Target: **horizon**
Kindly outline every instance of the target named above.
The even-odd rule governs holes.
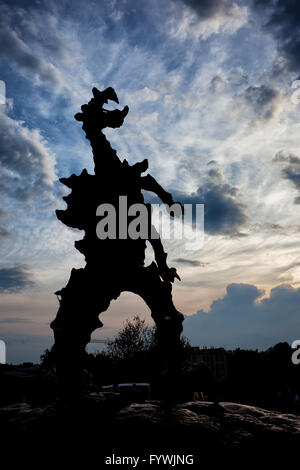
[[[228,353],[233,353],[238,351],[255,352],[259,354],[262,353],[266,353],[271,351],[277,346],[283,344],[287,344],[292,350],[297,348],[292,346],[286,342],[279,342],[270,347],[265,349],[239,348],[239,347],[232,349],[227,349],[222,347],[206,346],[191,346],[191,348],[200,351],[215,351],[222,350]],[[10,362],[0,363],[0,368],[2,365],[7,366],[29,366],[33,365],[34,366],[41,365],[42,360],[41,359],[37,362],[28,361],[20,362]],[[87,349],[88,354],[92,354],[96,356],[104,352],[104,348],[100,351],[101,350],[90,351]],[[297,361],[299,361],[299,348],[294,351],[297,355]],[[88,347],[91,346],[91,343],[88,343]],[[43,353],[44,353],[48,350],[46,349]]]

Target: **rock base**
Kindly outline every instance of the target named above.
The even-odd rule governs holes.
[[[16,404],[0,409],[0,417],[5,435],[6,450],[13,444],[13,449],[19,449],[21,454],[10,452],[10,460],[22,456],[22,463],[26,457],[32,462],[37,449],[49,458],[64,459],[75,462],[80,458],[100,468],[106,468],[110,465],[128,465],[124,468],[135,468],[126,461],[115,460],[124,457],[140,457],[136,467],[141,469],[161,465],[172,467],[173,456],[193,456],[193,464],[185,462],[184,465],[199,465],[205,462],[231,462],[235,460],[247,463],[251,461],[258,464],[276,462],[282,457],[287,461],[296,457],[300,446],[300,417],[239,404],[226,402],[216,405],[210,402],[189,402],[173,405],[157,401],[151,401],[124,406],[118,394],[109,393],[93,394],[87,399],[66,403],[58,402],[45,407],[33,408],[27,404]],[[171,456],[168,463],[149,461],[151,456]],[[175,466],[182,465],[180,460]]]

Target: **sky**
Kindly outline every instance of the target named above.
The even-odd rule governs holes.
[[[174,305],[185,315],[184,334],[193,345],[232,348],[265,349],[280,341],[292,342],[300,336],[300,258],[299,254],[300,210],[300,87],[300,53],[300,4],[295,0],[150,0],[72,0],[0,1],[0,78],[6,89],[6,103],[0,105],[0,336],[7,344],[7,362],[37,361],[45,348],[52,345],[52,331],[49,326],[59,306],[54,292],[67,284],[71,268],[84,266],[84,259],[74,247],[74,241],[82,238],[83,233],[66,227],[56,219],[55,210],[66,208],[62,198],[68,191],[57,180],[86,169],[93,172],[92,152],[80,126],[73,117],[90,98],[93,85],[102,90],[110,85],[116,89],[122,107],[127,104],[130,110],[122,128],[104,131],[120,157],[134,163],[148,157],[150,173],[180,202],[205,204],[205,234],[203,246],[191,252],[181,240],[164,240],[169,265],[176,267],[182,279],[173,284]],[[100,318],[105,326],[94,333],[93,338],[112,338],[126,319],[138,314],[151,324],[150,312],[142,300],[133,294],[123,293]]]

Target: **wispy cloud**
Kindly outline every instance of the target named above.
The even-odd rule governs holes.
[[[2,24],[0,34],[0,57],[13,67],[15,66],[20,73],[24,74],[24,76],[30,78],[39,84],[49,85],[60,90],[65,86],[60,72],[54,65],[39,57],[33,54],[31,50],[18,35],[16,31],[12,30],[9,26]]]
[[[189,266],[194,267],[201,267],[205,266],[205,263],[201,263],[201,262],[197,260],[193,260],[184,258],[177,258],[171,261],[173,261],[173,262]]]
[[[0,292],[5,293],[10,292],[14,293],[25,289],[33,286],[33,282],[31,276],[28,266],[20,264],[16,264],[15,266],[9,267],[4,267],[0,268]]]

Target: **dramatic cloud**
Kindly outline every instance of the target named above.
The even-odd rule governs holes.
[[[58,69],[52,64],[32,54],[32,51],[22,40],[15,31],[14,31],[8,26],[1,26],[0,35],[0,58],[7,61],[11,66],[15,66],[21,74],[32,79],[38,84],[45,85],[50,85],[59,91],[63,86],[63,79]]]
[[[11,234],[9,230],[1,224],[2,220],[5,219],[6,215],[7,215],[6,213],[0,205],[0,243],[2,239],[6,237],[11,235],[9,234]]]
[[[206,0],[202,1],[194,0],[180,0],[186,8],[184,10],[176,29],[174,28],[173,34],[183,38],[190,34],[191,34],[197,38],[201,37],[206,39],[213,34],[222,33],[229,34],[233,34],[242,26],[246,23],[248,15],[248,10],[246,6],[240,6],[232,0]]]
[[[10,231],[4,227],[5,226],[0,225],[0,240],[10,235]]]
[[[6,267],[0,268],[0,293],[9,293],[7,292],[13,293],[21,291],[27,288],[32,287],[34,283],[31,279],[31,275],[28,266],[20,264],[16,264],[15,266],[10,267]]]
[[[300,158],[293,154],[287,154],[281,151],[274,156],[273,162],[282,163],[287,163],[287,165],[283,168],[281,173],[283,178],[289,180],[298,191],[300,191]],[[300,204],[300,195],[294,199],[294,204]]]
[[[266,85],[262,85],[258,86],[249,86],[244,92],[243,96],[246,102],[253,110],[257,119],[263,119],[267,120],[272,118],[274,115],[279,103],[280,94],[278,90],[272,88]]]
[[[286,162],[292,164],[300,165],[300,158],[297,156],[293,154],[285,154],[282,150],[275,155],[273,162]]]
[[[131,164],[148,157],[150,173],[178,200],[191,204],[205,203],[205,244],[191,253],[180,240],[165,240],[164,245],[171,266],[173,260],[182,271],[182,281],[174,286],[175,303],[180,312],[191,313],[201,308],[206,311],[213,300],[222,296],[227,283],[249,283],[253,288],[228,289],[229,299],[248,298],[239,304],[256,310],[256,284],[267,291],[283,282],[300,286],[298,208],[293,203],[294,196],[300,196],[298,170],[299,126],[297,108],[290,100],[293,76],[275,73],[277,64],[295,76],[298,59],[292,48],[298,31],[289,25],[298,21],[298,5],[292,18],[292,1],[184,0],[142,2],[135,0],[86,1],[83,9],[81,0],[68,1],[0,0],[0,79],[6,83],[7,96],[6,115],[0,115],[0,186],[1,204],[7,215],[0,211],[1,260],[4,267],[29,266],[45,295],[35,297],[39,304],[34,310],[31,290],[2,296],[1,305],[11,302],[2,315],[3,319],[31,318],[34,323],[12,324],[11,338],[20,333],[19,349],[13,346],[11,352],[21,360],[25,355],[21,339],[34,328],[36,334],[50,337],[49,322],[39,323],[40,319],[56,309],[56,299],[48,295],[66,284],[71,267],[83,266],[84,260],[72,244],[83,235],[71,231],[55,220],[54,205],[62,210],[66,203],[56,200],[56,177],[79,174],[84,167],[93,172],[93,161],[90,147],[73,116],[91,96],[91,88],[113,86],[117,91],[121,106],[128,104],[130,111],[122,129],[104,131],[121,159],[126,158]],[[114,315],[107,314],[113,323],[104,335],[116,333],[122,319],[146,308],[140,299],[135,298],[128,303],[122,299]],[[225,329],[228,340],[237,344],[245,326],[235,327],[237,317],[231,316]],[[290,321],[281,315],[278,324],[269,323],[270,336],[280,326],[283,332]],[[222,321],[217,320],[215,329],[222,344]],[[194,344],[207,341],[200,329]],[[34,353],[37,360],[43,343],[42,338]],[[211,313],[200,315],[205,321],[215,316]],[[214,337],[208,333],[207,342],[215,344]],[[31,279],[20,273],[23,284]],[[10,326],[1,323],[2,331]],[[265,346],[271,342],[265,335]]]
[[[206,174],[206,178],[196,192],[189,194],[184,194],[173,191],[174,196],[174,200],[179,201],[183,204],[204,204],[204,216],[205,232],[214,235],[230,235],[237,234],[245,223],[247,219],[245,211],[245,206],[239,199],[239,194],[236,188],[225,182],[222,172],[218,167],[214,167],[214,162],[209,162],[209,168]]]
[[[273,35],[276,40],[279,54],[285,59],[287,68],[293,71],[299,71],[300,63],[300,57],[299,53],[300,45],[300,38],[299,34],[300,24],[300,3],[296,0],[254,0],[254,4],[263,17],[267,14],[267,19],[265,22],[265,26]]]
[[[200,310],[194,315],[186,318],[184,324],[184,334],[196,345],[207,345],[224,346],[232,348],[236,347],[263,348],[270,346],[280,341],[286,341],[291,342],[295,339],[300,326],[300,290],[287,285],[278,286],[272,289],[269,297],[258,300],[265,292],[251,284],[229,284],[226,289],[225,297],[213,301],[208,312]]]
[[[232,0],[183,0],[183,3],[190,7],[194,9],[199,16],[200,20],[204,20],[215,16],[221,13],[225,15],[231,16],[233,13],[236,6],[236,3]]]
[[[294,187],[298,190],[300,190],[300,168],[290,165],[282,170],[282,174],[285,179],[287,179],[293,183]],[[294,199],[295,204],[300,204],[300,198],[299,196]]]
[[[29,130],[22,122],[14,120],[3,113],[0,113],[0,168],[1,172],[0,181],[0,191],[23,201],[29,201],[34,195],[38,195],[40,199],[52,197],[54,181],[56,180],[55,168],[55,157],[47,150],[45,141],[41,136],[38,130]]]

